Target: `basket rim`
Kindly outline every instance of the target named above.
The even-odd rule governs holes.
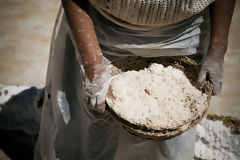
[[[208,109],[212,91],[212,87],[210,83],[211,82],[205,82],[204,87],[207,88],[203,91],[206,91],[208,96],[208,107],[206,107],[202,114],[198,116],[194,119],[190,120],[184,124],[179,126],[176,128],[161,128],[157,130],[155,129],[149,128],[146,126],[132,123],[125,119],[121,117],[116,113],[114,111],[111,106],[110,100],[107,96],[106,100],[107,104],[106,105],[106,111],[116,120],[130,133],[146,139],[159,140],[161,140],[173,138],[188,130],[192,128],[199,123],[206,114]],[[173,64],[182,65],[182,63],[184,63],[190,65],[194,65],[196,68],[198,64],[193,60],[187,57],[183,56],[177,56],[175,57],[159,57],[159,59],[161,59],[165,60],[169,58],[172,59]],[[137,57],[135,58],[139,59],[145,59],[147,58]],[[135,59],[133,57],[129,57],[133,59]],[[196,85],[195,87],[199,89]]]

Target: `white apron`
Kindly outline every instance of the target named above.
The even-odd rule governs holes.
[[[62,9],[60,9],[53,34],[52,39],[49,63],[47,75],[44,104],[42,114],[42,118],[38,140],[35,149],[35,160],[131,160],[192,160],[194,155],[195,128],[192,129],[172,139],[161,141],[146,140],[133,135],[124,130],[118,122],[110,117],[110,115],[106,112],[102,114],[88,108],[85,101],[86,95],[84,89],[84,72],[81,64],[81,60],[76,56],[76,49],[70,35],[67,23]],[[192,41],[197,41],[192,37],[196,37],[195,31],[200,29],[197,27],[193,27],[187,23],[190,35],[181,33],[177,30],[177,39],[172,33],[169,38],[157,40],[158,36],[151,38],[151,35],[156,35],[155,33],[169,33],[166,28],[161,32],[161,30],[148,31],[143,35],[133,31],[126,30],[113,24],[108,21],[99,21],[93,17],[99,16],[96,12],[92,10],[92,16],[98,39],[105,57],[109,61],[124,56],[132,55],[151,56],[176,55],[176,51],[181,50],[185,50],[188,37]],[[194,44],[189,46],[195,51],[198,44],[194,42]],[[144,44],[144,38],[139,39],[140,35],[146,37],[147,42]],[[114,38],[117,34],[121,34],[121,38],[119,37]],[[187,52],[188,55],[194,52]],[[109,23],[109,25],[104,24]]]

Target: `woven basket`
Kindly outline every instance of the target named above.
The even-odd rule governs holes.
[[[192,85],[198,88],[197,83],[197,78],[200,68],[197,63],[193,60],[189,58],[181,56],[174,57],[165,57],[153,58],[133,57],[129,57],[112,62],[111,70],[111,74],[114,75],[124,72],[132,70],[136,70],[137,71],[149,67],[150,64],[155,63],[161,64],[164,66],[171,66],[178,69],[182,70],[187,77],[190,81]],[[206,113],[208,108],[206,108],[202,115],[191,120],[181,126],[177,128],[161,128],[158,130],[150,129],[146,126],[142,126],[134,124],[118,116],[112,109],[112,107],[107,105],[106,109],[114,119],[121,123],[122,126],[128,131],[133,134],[143,138],[157,140],[169,139],[175,137],[180,134],[192,128],[200,122]],[[211,97],[212,89],[212,85],[207,81],[202,89],[202,91],[208,95],[208,105]],[[108,98],[106,103],[108,103]]]

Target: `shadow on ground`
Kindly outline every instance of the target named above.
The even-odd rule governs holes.
[[[14,160],[18,160],[22,159],[27,160],[33,159],[33,150],[38,137],[38,133],[40,125],[41,117],[41,106],[43,101],[44,89],[38,89],[32,86],[31,88],[24,90],[18,94],[13,96],[5,103],[0,105],[0,148],[8,155],[10,159]]]

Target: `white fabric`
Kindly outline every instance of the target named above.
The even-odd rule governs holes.
[[[69,121],[71,117],[69,109],[69,104],[66,98],[66,97],[65,93],[61,91],[57,91],[57,101],[61,112],[65,123],[68,124]]]
[[[114,22],[122,26],[132,28],[148,28],[164,26],[170,24],[176,23],[186,19],[204,10],[208,5],[215,0],[88,0],[94,7],[97,10],[104,16]]]
[[[81,63],[81,59],[76,55],[77,50],[74,46],[74,41],[70,35],[68,25],[64,15],[60,9],[52,38],[50,57],[47,75],[44,104],[42,114],[42,118],[39,135],[35,150],[35,160],[39,160],[46,159],[53,160],[57,158],[61,160],[77,159],[82,160],[173,160],[192,160],[194,153],[194,144],[196,136],[194,128],[172,139],[163,141],[156,141],[143,139],[129,133],[115,120],[106,112],[103,114],[89,108],[86,103],[86,95],[84,86],[85,74]],[[176,36],[183,32],[178,28],[172,26],[161,30],[153,30],[146,33],[128,30],[112,24],[101,20],[93,19],[98,38],[102,47],[104,42],[108,42],[105,47],[112,47],[125,44],[121,41],[115,40],[123,38],[129,39],[126,44],[135,44],[131,41],[137,41],[143,33],[145,37],[138,43],[141,49],[145,49],[143,39],[145,38],[149,41],[164,42],[167,49],[165,51],[167,54],[168,46],[172,41],[177,47],[179,43],[175,43],[181,36]],[[58,100],[57,91],[61,91],[65,93],[65,98],[68,102],[70,119],[67,119],[67,125],[63,116],[65,110],[60,110]],[[114,55],[106,54],[107,49],[102,48],[105,58],[105,62],[109,62],[114,59],[118,58],[122,56],[120,52],[124,54],[126,50],[122,50],[120,46],[116,51]],[[166,33],[166,37],[171,31],[175,31],[169,38],[153,37],[157,32]],[[190,26],[191,35],[185,34],[191,39],[192,35],[196,34],[198,29]],[[151,47],[147,47],[147,56],[152,56]],[[112,39],[118,32],[120,29],[123,37],[119,36]],[[96,28],[102,25],[104,27],[110,26],[110,28]],[[96,16],[96,12],[92,12],[92,17]],[[191,20],[191,25],[197,18],[195,19]],[[104,32],[104,36],[100,37],[102,32]],[[112,37],[105,41],[104,38]],[[108,40],[114,40],[110,44]],[[187,46],[186,44],[181,46],[183,48]],[[132,46],[133,49],[137,49],[137,47]],[[135,55],[132,52],[127,54]],[[188,31],[185,27],[183,31]],[[109,33],[106,29],[110,29]],[[169,55],[172,55],[170,50]],[[197,29],[195,33],[194,29]]]
[[[97,11],[91,7],[91,16],[95,27],[95,31],[97,35],[99,43],[101,47],[103,52],[107,58],[113,59],[119,57],[134,56],[136,55],[144,57],[174,56],[181,55],[188,55],[195,54],[199,52],[203,53],[206,52],[206,44],[208,44],[209,30],[209,13],[207,9],[200,13],[181,22],[163,27],[150,30],[135,30],[122,27],[110,21],[104,17]],[[205,38],[204,44],[199,40]],[[204,27],[204,30],[200,29]]]

